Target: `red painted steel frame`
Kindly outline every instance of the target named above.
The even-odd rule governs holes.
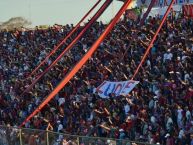
[[[161,29],[170,11],[174,2],[176,1],[174,0],[172,0],[168,8],[167,9],[167,10],[164,15],[164,17],[163,17],[161,22],[156,32],[149,45],[148,48],[147,48],[145,53],[142,59],[135,72],[132,78],[132,81],[134,79],[139,71],[139,70],[143,64],[150,51],[151,47],[152,49],[153,44],[157,37],[157,36]]]
[[[21,127],[34,116],[47,104],[48,104],[51,99],[55,97],[55,96],[73,77],[82,67],[88,60],[97,49],[100,44],[106,37],[113,28],[114,26],[120,18],[123,13],[124,13],[128,6],[131,2],[131,0],[127,0],[123,5],[119,11],[116,15],[115,17],[110,23],[99,38],[97,40],[83,57],[74,67],[66,76],[59,84],[48,96],[38,107],[39,108],[36,108],[34,112],[27,117],[20,126]]]
[[[66,44],[66,40],[70,37],[71,37],[71,36],[80,26],[80,25],[86,18],[98,5],[101,1],[102,0],[98,0],[97,2],[85,15],[78,23],[71,31],[57,46],[48,54],[42,62],[40,62],[40,64],[33,70],[29,76],[29,77],[33,75],[46,61],[49,57],[50,59],[50,56],[54,54],[65,42]]]
[[[106,0],[105,2],[97,12],[86,25],[84,28],[78,35],[67,47],[48,67],[49,68],[47,68],[34,80],[32,82],[24,91],[20,96],[20,97],[24,95],[25,93],[30,91],[32,88],[40,79],[41,78],[58,62],[75,44],[82,36],[92,25],[102,14],[111,3],[114,0]]]

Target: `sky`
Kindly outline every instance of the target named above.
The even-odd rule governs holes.
[[[0,22],[4,22],[13,17],[17,17],[19,16],[23,17],[32,22],[32,26],[42,25],[65,24],[72,24],[70,23],[76,24],[89,10],[97,1],[98,0],[0,0]],[[116,13],[120,8],[122,5],[124,3],[119,1],[115,0],[113,2],[105,12],[99,19],[105,22],[109,22],[109,21]],[[99,6],[105,1],[106,0],[102,0],[101,4]],[[93,13],[89,16],[90,17],[91,17]]]

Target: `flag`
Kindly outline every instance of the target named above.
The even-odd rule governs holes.
[[[140,15],[141,14],[141,10],[138,8],[133,8],[135,9],[130,9],[126,10],[125,15],[126,13],[126,17],[132,20],[136,21]]]

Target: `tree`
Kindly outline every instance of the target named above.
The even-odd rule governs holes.
[[[22,17],[15,17],[13,18],[12,18],[7,21],[0,24],[0,30],[5,29],[12,30],[16,28],[18,29],[19,28],[26,27],[32,24],[31,23],[31,22]]]

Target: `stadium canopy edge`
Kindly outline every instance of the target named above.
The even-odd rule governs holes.
[[[127,0],[119,0],[117,1],[122,1],[123,2]]]

